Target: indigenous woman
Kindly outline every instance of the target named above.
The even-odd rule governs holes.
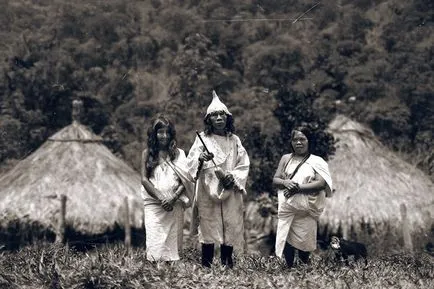
[[[291,132],[291,143],[292,153],[283,155],[273,179],[273,184],[277,186],[278,190],[278,223],[277,227],[275,253],[279,257],[284,257],[288,267],[292,267],[294,262],[295,250],[297,249],[300,260],[304,263],[308,263],[310,253],[316,249],[317,233],[317,221],[324,209],[326,197],[330,195],[332,190],[332,182],[327,163],[320,157],[309,153],[309,143],[311,136],[309,129],[305,127],[298,127]]]
[[[195,206],[198,210],[199,241],[202,245],[202,265],[209,268],[213,261],[215,244],[220,245],[221,263],[231,268],[233,264],[232,254],[234,250],[243,250],[244,243],[243,197],[246,193],[245,187],[250,164],[248,155],[239,138],[234,133],[233,117],[227,108],[213,90],[213,99],[207,110],[204,120],[205,128],[196,138],[188,154],[188,158],[191,175],[197,177]]]
[[[147,149],[143,150],[142,157],[141,182],[142,182],[142,196],[144,203],[146,238],[147,254],[147,259],[153,261],[172,261],[179,260],[182,248],[183,234],[183,221],[184,209],[191,205],[193,194],[193,183],[188,172],[187,161],[184,151],[176,147],[176,132],[173,124],[165,116],[158,116],[151,124],[148,131]]]

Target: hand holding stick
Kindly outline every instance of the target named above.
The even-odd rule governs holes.
[[[200,155],[199,158],[199,165],[196,174],[195,179],[196,181],[199,177],[200,172],[202,169],[204,161],[212,160],[213,156],[213,154],[209,152],[209,151],[203,141],[198,131],[196,129],[196,133],[204,147],[206,152],[207,152],[207,156],[203,158],[202,159]],[[214,165],[216,166],[215,162],[213,160]]]
[[[196,133],[204,148],[208,155],[209,156],[205,158],[205,161],[211,160],[213,163],[216,168],[217,166],[214,160],[213,159],[213,154],[209,151],[200,135],[200,134],[196,129]]]
[[[200,135],[200,134],[197,130],[196,133],[204,148],[208,155],[211,155],[211,160],[214,164],[215,170],[216,175],[219,180],[222,180],[224,188],[227,189],[231,187],[233,187],[234,190],[239,192],[243,192],[243,191],[235,180],[232,174],[226,174],[221,168],[217,166],[213,158],[213,155],[208,149]],[[198,178],[200,169],[202,168],[203,163],[202,161],[199,165],[197,174],[196,175],[196,179]]]

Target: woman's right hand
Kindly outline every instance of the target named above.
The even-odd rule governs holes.
[[[297,189],[298,189],[298,184],[295,182],[291,180],[284,180],[282,183],[283,186],[289,191],[293,191]]]
[[[201,162],[208,161],[212,159],[213,159],[214,155],[211,153],[209,153],[205,151],[203,152],[199,155],[199,161]]]
[[[285,198],[289,198],[297,193],[296,192],[295,190],[291,191],[287,189],[284,189],[284,194]]]
[[[170,198],[162,198],[160,197],[164,195],[157,189],[155,187],[152,194],[154,197],[154,198],[158,200],[161,204],[164,210],[168,211],[172,211],[173,209],[174,200],[173,200]]]
[[[164,210],[167,211],[172,211],[173,209],[174,199],[168,198],[162,200],[162,204],[161,204]]]

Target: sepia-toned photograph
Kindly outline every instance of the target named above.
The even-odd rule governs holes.
[[[350,289],[372,288],[433,289],[434,281],[434,2],[430,0],[202,0],[0,0],[0,288],[22,289],[188,288],[261,289],[281,288]]]

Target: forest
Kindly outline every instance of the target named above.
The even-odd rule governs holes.
[[[38,148],[52,134],[71,123],[71,104],[73,99],[83,99],[85,109],[82,122],[103,138],[109,149],[138,171],[140,167],[140,153],[146,143],[146,131],[152,117],[160,113],[168,114],[175,122],[179,146],[188,152],[197,131],[203,129],[203,117],[215,89],[234,116],[236,131],[249,153],[252,162],[249,187],[254,192],[270,191],[270,182],[280,156],[286,150],[290,128],[297,124],[308,123],[316,132],[316,153],[325,157],[333,154],[334,140],[326,131],[327,123],[337,114],[344,114],[370,127],[385,145],[434,178],[434,76],[434,2],[429,0],[341,0],[319,1],[275,0],[148,0],[75,1],[57,0],[0,0],[0,72],[0,172],[4,172]]]

